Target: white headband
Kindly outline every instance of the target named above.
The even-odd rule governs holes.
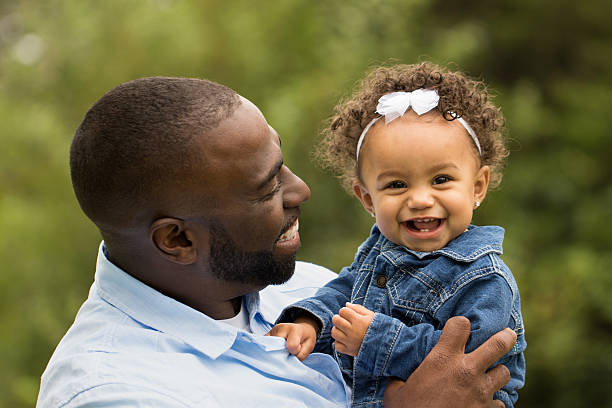
[[[379,98],[376,113],[382,115],[369,122],[362,132],[358,140],[356,151],[356,161],[358,160],[360,151],[365,136],[369,129],[384,115],[386,124],[401,116],[410,108],[418,115],[422,115],[430,111],[438,106],[439,96],[435,90],[422,88],[409,92],[395,92],[384,95]],[[482,156],[481,146],[475,133],[469,125],[463,118],[459,117],[453,112],[447,112],[452,116],[462,125],[471,137],[481,156]]]

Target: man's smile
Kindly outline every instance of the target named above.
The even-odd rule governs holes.
[[[277,240],[274,245],[274,253],[277,255],[289,255],[294,256],[301,244],[301,242],[298,230],[299,230],[299,223],[297,217],[296,217],[286,230],[281,234]]]
[[[288,241],[295,239],[299,229],[299,223],[298,218],[295,218],[292,223],[287,226],[277,240],[276,243],[280,243]]]

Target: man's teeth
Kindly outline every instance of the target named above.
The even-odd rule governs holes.
[[[294,223],[286,232],[282,234],[278,240],[278,242],[283,242],[288,241],[294,239],[298,231],[299,227],[299,222],[296,218],[296,220]]]

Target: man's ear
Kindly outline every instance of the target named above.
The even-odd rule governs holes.
[[[162,218],[154,221],[151,225],[149,231],[149,236],[154,245],[161,253],[165,257],[171,261],[181,264],[186,265],[196,262],[198,254],[198,243],[194,231],[185,227],[185,221],[174,218]]]
[[[485,165],[480,168],[476,175],[474,182],[474,201],[479,203],[483,202],[486,196],[490,178],[490,167]]]
[[[370,194],[365,186],[362,182],[358,180],[354,180],[352,186],[353,191],[356,197],[360,200],[365,210],[373,216],[375,216],[374,206],[373,203],[372,198]]]

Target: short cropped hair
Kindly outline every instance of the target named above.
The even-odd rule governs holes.
[[[224,86],[207,80],[186,78],[150,77],[135,80],[121,84],[107,93],[90,108],[76,132],[70,150],[70,168],[73,187],[82,210],[100,229],[128,222],[130,216],[137,214],[140,207],[159,199],[168,187],[189,177],[194,163],[203,160],[200,150],[193,148],[193,141],[215,128],[222,121],[230,116],[240,104],[240,98],[236,92]]]
[[[490,188],[496,188],[501,182],[503,169],[508,152],[503,139],[505,120],[500,108],[493,104],[492,97],[484,83],[470,78],[461,72],[449,70],[429,62],[424,62],[407,66],[403,64],[377,68],[368,73],[351,96],[337,104],[333,115],[322,132],[323,137],[314,155],[321,165],[335,173],[340,179],[344,188],[350,193],[353,180],[359,177],[355,156],[359,136],[370,121],[379,115],[375,113],[378,100],[383,95],[397,91],[413,91],[420,88],[435,89],[441,98],[437,109],[445,119],[453,119],[444,113],[451,111],[462,117],[474,130],[478,138],[482,149],[481,164],[490,166],[491,172]]]

